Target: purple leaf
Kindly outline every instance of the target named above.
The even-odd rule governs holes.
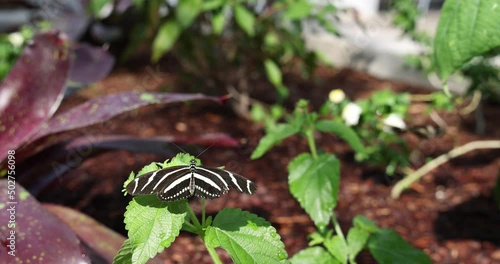
[[[77,167],[85,160],[99,153],[106,149],[123,149],[138,152],[146,152],[158,154],[169,157],[174,155],[180,151],[172,142],[176,144],[189,144],[207,146],[230,147],[234,147],[239,144],[236,140],[225,134],[217,133],[213,134],[205,134],[200,137],[167,137],[139,138],[134,136],[122,135],[92,135],[84,136],[55,144],[32,156],[17,166],[17,175],[24,175],[18,179],[21,184],[33,194],[37,195],[55,180],[59,178],[68,171]]]
[[[0,220],[3,224],[3,228],[0,229],[0,237],[1,241],[0,254],[3,263],[26,263],[30,262],[49,263],[90,263],[90,259],[87,256],[87,252],[83,250],[82,245],[77,237],[69,226],[68,226],[58,218],[44,209],[23,187],[7,180],[0,180],[0,189],[5,190],[0,193],[0,199],[3,208],[0,211]],[[12,190],[16,192],[11,196],[8,194],[7,190]],[[15,257],[11,255],[15,253]]]
[[[120,248],[126,238],[117,233],[86,215],[73,209],[62,206],[50,204],[43,204],[43,207],[58,217],[74,231],[78,237],[104,260],[108,263],[112,263],[114,257]]]
[[[70,72],[70,82],[75,83],[80,86],[85,86],[95,82],[108,75],[113,67],[115,61],[114,57],[103,48],[97,47],[84,43],[79,43],[73,50],[73,54],[74,56]]]
[[[200,94],[159,93],[143,92],[127,92],[97,97],[90,100],[54,117],[40,127],[38,131],[30,141],[33,141],[47,135],[90,125],[105,121],[119,114],[144,106],[154,104],[162,104],[191,101],[194,100],[210,100],[216,102],[221,102],[221,98],[217,97],[207,96]]]
[[[0,161],[4,160],[8,150],[17,148],[31,137],[42,123],[51,117],[59,105],[64,91],[70,65],[68,45],[68,41],[65,35],[52,32],[38,34],[33,39],[31,44],[27,46],[12,69],[0,85]]]

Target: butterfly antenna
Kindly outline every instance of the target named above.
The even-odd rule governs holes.
[[[199,156],[200,156],[206,151],[218,142],[215,142],[213,143],[208,147],[196,156],[197,159]]]
[[[179,146],[173,142],[169,142],[172,144],[182,151],[183,153],[188,154],[185,150],[184,152],[184,149],[183,149]]]

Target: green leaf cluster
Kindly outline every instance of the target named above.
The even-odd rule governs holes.
[[[204,242],[210,255],[216,264],[221,262],[214,248],[221,247],[227,251],[235,263],[286,263],[287,254],[276,230],[265,220],[253,214],[238,209],[226,208],[217,213],[214,219],[205,216],[205,202],[202,206],[202,217],[201,221],[196,217],[186,200],[174,202],[165,202],[158,200],[155,195],[135,196],[127,207],[125,215],[125,227],[128,232],[128,239],[124,242],[113,263],[145,263],[173,243],[182,230],[199,235]],[[152,163],[146,166],[137,173],[138,177],[142,174],[171,166],[186,165],[195,157],[181,153],[175,157],[162,163]],[[132,172],[125,185],[135,178]]]
[[[321,62],[319,55],[306,48],[302,33],[304,20],[317,21],[326,31],[336,34],[336,29],[329,19],[339,11],[332,5],[317,7],[307,0],[285,0],[258,2],[251,0],[236,1],[232,0],[185,0],[174,3],[168,1],[153,0],[143,2],[137,1],[131,11],[137,18],[137,22],[130,30],[129,41],[122,58],[124,60],[130,57],[144,43],[152,43],[152,59],[154,63],[168,53],[177,59],[185,72],[191,78],[185,78],[191,86],[198,80],[207,83],[235,85],[230,75],[237,75],[239,80],[236,89],[240,91],[246,89],[249,76],[256,76],[267,79],[275,89],[279,100],[286,98],[289,93],[283,81],[284,72],[291,67],[298,68],[305,77],[310,76],[315,67]],[[107,0],[95,0],[97,9]]]
[[[342,233],[334,235],[332,231],[322,232],[310,234],[312,239],[308,248],[302,250],[290,258],[291,263],[336,263],[341,264],[356,263],[356,257],[362,250],[367,249],[374,257],[378,263],[432,263],[429,257],[423,252],[413,247],[396,232],[389,229],[382,229],[376,226],[374,222],[363,216],[356,216],[353,220],[353,226],[348,231],[346,239]]]
[[[340,179],[340,162],[333,154],[323,153],[317,149],[314,134],[318,132],[331,133],[336,135],[343,139],[360,155],[367,155],[368,150],[358,135],[359,131],[334,118],[320,119],[317,113],[309,111],[307,101],[302,100],[297,103],[292,115],[280,114],[279,118],[287,121],[281,123],[268,121],[265,134],[252,154],[251,159],[260,158],[271,148],[287,138],[296,135],[304,137],[308,142],[310,153],[302,153],[293,158],[288,165],[289,190],[294,197],[316,225],[318,231],[311,235],[310,246],[296,254],[290,259],[291,263],[356,263],[356,256],[364,249],[368,249],[380,263],[397,263],[406,258],[410,257],[417,263],[431,263],[427,255],[421,251],[414,248],[394,231],[379,228],[370,220],[362,216],[357,216],[353,221],[353,225],[345,237],[333,212],[338,200],[338,195]],[[364,106],[363,111],[370,109],[384,115],[392,113],[406,113],[409,99],[407,95],[397,95],[384,91],[373,95],[368,101],[359,103]],[[273,117],[270,113],[265,111],[263,107],[259,106],[257,115],[261,121],[265,121]],[[336,110],[334,104],[345,106],[347,102],[331,102],[322,107],[325,114],[332,110]],[[333,223],[333,229],[329,227]]]

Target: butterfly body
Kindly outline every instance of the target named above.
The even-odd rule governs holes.
[[[211,199],[218,198],[223,194],[227,193],[230,187],[235,189],[241,193],[253,194],[257,189],[254,183],[242,176],[222,169],[197,166],[195,160],[191,160],[190,165],[180,166],[174,166],[146,173],[136,178],[126,186],[126,191],[132,195],[147,195],[156,194],[160,200],[167,201],[173,201],[185,199],[195,196],[200,198]]]

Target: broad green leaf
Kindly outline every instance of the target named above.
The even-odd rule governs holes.
[[[273,61],[267,58],[264,62],[265,69],[268,80],[276,87],[282,84],[282,74],[280,69],[277,64]]]
[[[181,0],[183,1],[179,1],[176,10],[176,18],[182,28],[186,28],[190,26],[202,10],[203,6],[203,0]]]
[[[500,36],[499,32],[500,18],[500,0],[476,0],[472,1],[454,0],[446,0],[443,5],[434,43],[434,58],[438,73],[443,82],[447,80],[448,77],[465,63],[474,57],[496,48],[500,47]]]
[[[255,215],[238,209],[226,208],[219,212],[213,221],[212,226],[207,227],[204,240],[207,246],[215,248],[221,247],[228,251],[234,263],[285,263],[287,256],[284,246],[274,227],[271,226],[270,223]]]
[[[329,252],[330,253],[338,260],[343,264],[347,263],[348,252],[348,248],[345,242],[342,238],[337,235],[333,237],[332,237],[324,242],[324,245]]]
[[[359,227],[354,226],[349,230],[347,235],[347,239],[349,258],[352,262],[359,253],[365,246],[366,242],[367,242],[370,235],[370,232]]]
[[[253,152],[250,159],[255,159],[259,158],[265,154],[270,148],[280,142],[284,139],[293,135],[300,131],[300,127],[296,124],[292,123],[288,123],[284,124],[278,124],[274,127],[269,130],[266,134],[260,141],[254,152]]]
[[[358,215],[353,219],[353,223],[355,227],[358,227],[371,233],[374,232],[379,231],[380,229],[372,220],[364,216],[360,215]]]
[[[341,263],[330,254],[322,247],[310,247],[300,251],[293,256],[290,260],[292,264],[334,264]]]
[[[205,0],[207,1],[203,1],[203,11],[210,11],[221,7],[226,1],[224,0]]]
[[[285,11],[284,16],[286,19],[295,20],[300,20],[310,15],[312,8],[311,2],[310,4],[308,0],[301,0],[297,1],[289,2],[288,7]]]
[[[316,123],[315,126],[319,131],[332,133],[338,136],[344,140],[358,153],[364,153],[365,151],[364,147],[360,139],[354,130],[350,127],[341,122],[330,120],[321,120]]]
[[[221,34],[224,28],[225,22],[226,17],[223,11],[219,11],[221,12],[218,12],[213,16],[211,21],[214,34],[219,35]]]
[[[181,201],[173,203],[168,203],[158,200],[156,196],[137,196],[130,202],[125,213],[125,227],[128,231],[129,242],[122,246],[124,252],[123,247],[129,248],[133,248],[131,263],[144,263],[157,254],[162,251],[172,243],[179,234],[185,219],[186,212],[186,201]]]
[[[236,5],[234,8],[234,13],[235,19],[240,28],[244,30],[250,37],[254,36],[255,32],[254,30],[255,24],[255,17],[253,13],[246,8],[240,5]]]
[[[340,164],[337,158],[329,154],[324,154],[320,155],[315,159],[310,153],[303,153],[293,159],[288,165],[290,191],[309,215],[320,230],[324,229],[328,225],[334,208],[337,202],[340,176]]]
[[[155,63],[160,59],[162,55],[170,50],[173,46],[177,40],[180,35],[182,29],[180,25],[175,21],[171,20],[165,22],[161,25],[157,34],[153,42],[152,53],[152,59]]]
[[[432,263],[429,257],[422,251],[415,248],[406,241],[395,231],[388,229],[381,229],[381,230],[372,234],[368,242],[368,248],[378,263],[384,264],[385,263],[390,263],[421,264]]]
[[[132,255],[134,248],[134,247],[129,239],[128,239],[124,241],[124,242],[116,255],[113,260],[113,264],[127,264],[132,263]]]

